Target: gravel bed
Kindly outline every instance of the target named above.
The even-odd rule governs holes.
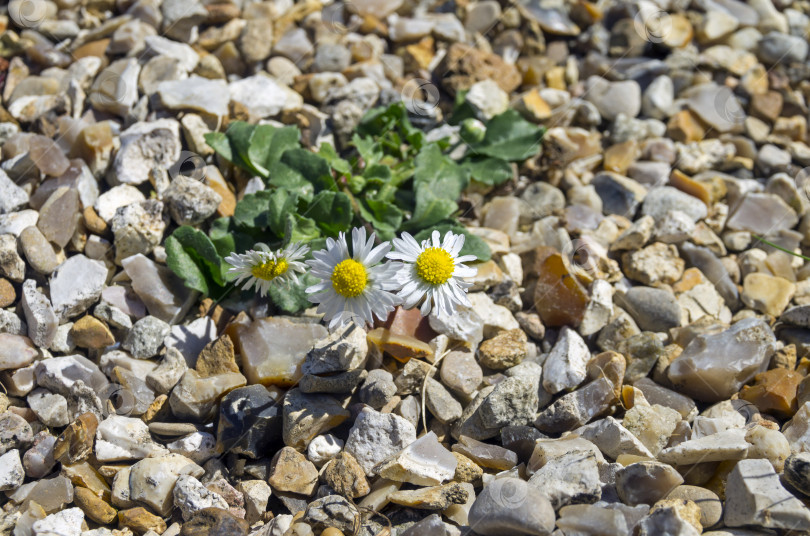
[[[810,148],[807,134],[809,2],[788,0],[476,1],[349,0],[324,5],[317,0],[12,0],[0,9],[0,383],[0,536],[335,536],[364,535],[744,536],[810,534],[810,269],[799,253],[810,251]],[[214,218],[233,216],[237,201],[267,186],[214,154],[205,137],[238,121],[299,128],[307,150],[330,144],[345,156],[366,111],[403,100],[411,122],[433,139],[461,131],[445,121],[457,101],[482,122],[511,110],[547,130],[535,156],[512,165],[513,177],[496,187],[477,182],[462,192],[460,222],[493,252],[468,281],[470,305],[448,315],[397,308],[385,322],[328,329],[313,307],[293,316],[281,313],[266,297],[231,297],[218,303],[189,288],[167,267],[167,236],[184,224],[207,231]]]

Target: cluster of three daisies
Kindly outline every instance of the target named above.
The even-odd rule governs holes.
[[[228,273],[247,289],[254,285],[261,295],[265,295],[271,285],[298,282],[297,274],[305,272],[307,267],[320,282],[306,289],[311,302],[318,304],[318,313],[323,314],[331,329],[353,320],[361,324],[371,324],[375,318],[384,320],[398,304],[409,310],[420,305],[420,312],[425,316],[433,309],[440,316],[453,314],[458,305],[470,305],[465,292],[471,284],[463,279],[475,275],[477,270],[462,263],[477,260],[474,255],[459,255],[465,240],[464,235],[447,232],[443,239],[437,230],[432,231],[431,239],[420,242],[404,231],[399,238],[375,246],[375,233],[368,237],[363,227],[352,229],[350,253],[345,233],[340,233],[337,239],[327,238],[325,249],[312,252],[312,259],[302,262],[310,247],[295,242],[280,250],[272,251],[264,244],[257,244],[256,249],[240,254],[231,254],[225,260],[231,267]]]

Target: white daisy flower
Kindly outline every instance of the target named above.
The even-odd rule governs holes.
[[[243,289],[248,289],[254,286],[261,296],[265,296],[271,284],[287,284],[298,281],[297,273],[305,273],[305,264],[299,261],[309,252],[308,246],[303,245],[299,242],[289,244],[285,248],[274,251],[270,250],[267,245],[260,243],[255,245],[257,249],[249,250],[242,254],[233,253],[224,259],[231,267],[227,273],[239,285],[244,281]]]
[[[400,239],[394,238],[393,243],[395,250],[387,255],[388,259],[401,260],[403,264],[397,276],[399,287],[398,295],[403,299],[403,308],[412,309],[423,300],[420,310],[423,316],[427,316],[434,306],[438,315],[453,315],[458,305],[471,306],[465,292],[472,284],[462,279],[476,275],[477,269],[461,263],[477,260],[475,255],[458,256],[465,242],[465,236],[447,231],[442,242],[439,231],[433,230],[432,240],[424,240],[421,245],[407,232],[403,232]]]
[[[368,324],[373,322],[375,316],[381,320],[385,320],[389,314],[401,300],[388,290],[397,289],[396,274],[400,268],[399,263],[378,264],[392,248],[388,241],[374,248],[374,233],[367,241],[365,228],[353,228],[352,233],[352,255],[350,256],[345,235],[342,231],[337,240],[327,238],[326,249],[313,252],[313,259],[307,261],[313,275],[321,279],[321,282],[306,289],[311,302],[319,304],[317,311],[325,315],[331,329],[355,319],[361,324]]]

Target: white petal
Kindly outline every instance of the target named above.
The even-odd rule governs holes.
[[[461,278],[472,277],[477,274],[477,269],[464,265],[457,265],[454,270],[453,276]]]
[[[431,300],[428,296],[428,298],[426,298],[422,305],[420,309],[420,313],[424,316],[428,316],[431,310]]]
[[[438,230],[434,230],[431,234],[433,248],[434,247],[438,248],[441,247],[440,234]]]
[[[374,265],[378,263],[384,258],[391,248],[391,244],[388,242],[384,242],[378,246],[370,251],[363,259],[364,264],[370,266]]]
[[[442,245],[440,246],[444,249],[449,252],[450,249],[455,240],[455,236],[451,231],[447,231],[442,241]]]

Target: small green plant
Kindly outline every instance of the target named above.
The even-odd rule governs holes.
[[[391,240],[399,231],[407,231],[421,243],[435,230],[465,235],[463,254],[487,260],[492,256],[485,242],[470,233],[458,222],[458,198],[472,181],[493,187],[513,177],[513,162],[520,162],[537,154],[544,129],[526,121],[511,109],[483,124],[471,118],[464,99],[458,101],[455,112],[462,117],[459,141],[453,146],[448,138],[430,142],[425,133],[412,125],[403,102],[370,110],[358,125],[349,155],[339,155],[331,145],[323,144],[317,153],[302,147],[298,128],[233,122],[226,131],[207,134],[206,141],[221,157],[254,176],[261,177],[267,188],[246,196],[238,202],[233,216],[212,221],[208,234],[188,226],[179,227],[166,241],[167,265],[191,288],[218,299],[230,290],[224,257],[252,249],[260,242],[274,249],[297,241],[314,249],[323,248],[325,239],[355,227],[367,227],[382,240]],[[309,275],[303,275],[300,282],[280,292],[276,287],[269,290],[271,299],[282,310],[295,313],[308,305],[304,289],[313,283]],[[455,160],[450,154],[463,155]]]

